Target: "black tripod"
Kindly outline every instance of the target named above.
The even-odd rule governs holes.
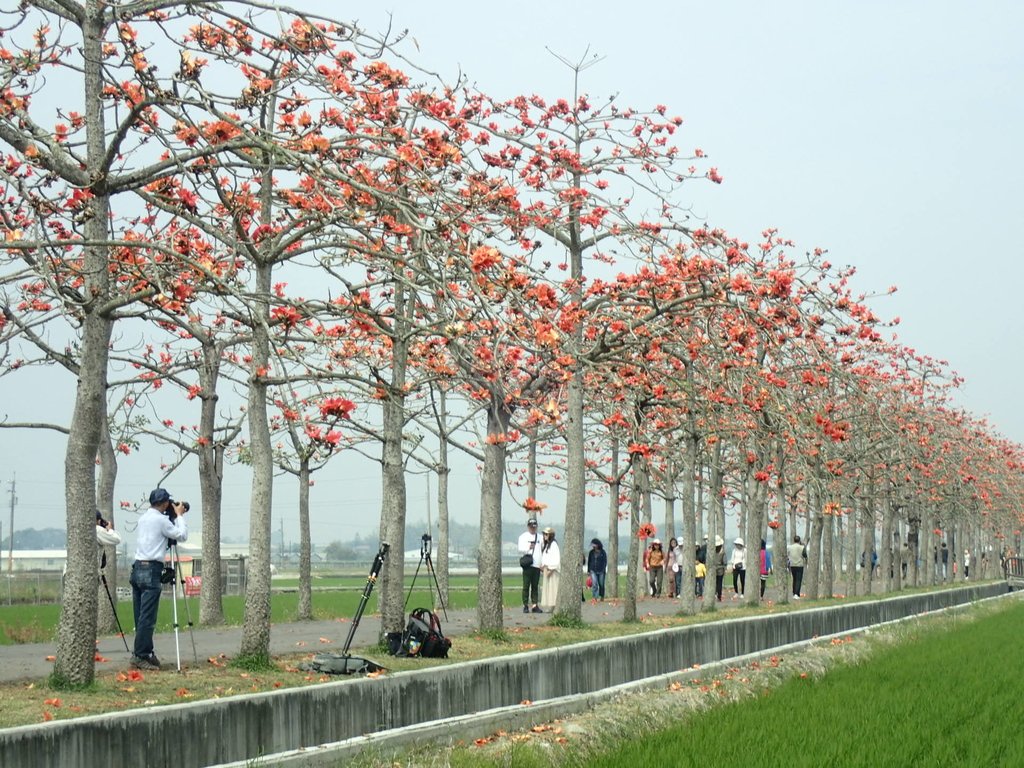
[[[313,658],[311,668],[333,674],[361,674],[377,672],[384,668],[369,659],[351,656],[349,651],[358,626],[376,582],[382,569],[389,547],[388,542],[382,542],[373,562],[344,646],[341,654],[319,654]]]
[[[421,556],[412,580],[407,597],[404,608],[407,611],[410,598],[420,571],[421,567],[426,564],[428,574],[432,577],[437,596],[437,603],[442,609],[446,622],[448,619],[446,608],[431,557],[432,539],[429,534],[424,534],[421,538]],[[431,598],[433,604],[434,593],[432,591]]]
[[[104,570],[107,562],[106,553],[103,552],[100,567],[99,577],[107,595],[118,630],[119,634],[123,641],[127,652],[131,655],[131,651],[128,645],[124,631],[119,619],[118,612],[107,581],[105,577]]]

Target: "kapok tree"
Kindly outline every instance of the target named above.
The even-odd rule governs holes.
[[[29,316],[56,308],[71,322],[77,350],[78,382],[65,459],[65,485],[68,543],[68,568],[53,679],[59,684],[84,685],[93,679],[96,602],[94,562],[95,542],[92,513],[81,501],[96,498],[95,462],[106,421],[105,403],[108,354],[113,326],[119,312],[137,300],[161,294],[186,303],[190,290],[176,297],[174,292],[206,277],[169,259],[162,244],[140,237],[134,221],[114,203],[188,159],[202,157],[201,149],[162,158],[150,150],[150,140],[159,129],[158,109],[177,100],[170,78],[159,88],[131,22],[140,19],[157,30],[169,20],[158,3],[131,3],[114,8],[92,0],[82,3],[34,4],[3,12],[7,46],[0,55],[0,141],[5,149],[2,178],[7,206],[3,223],[7,245],[5,269],[18,262],[22,281],[33,284],[35,299],[15,324],[19,329],[33,324]],[[146,272],[146,280],[137,280],[138,271]]]
[[[610,264],[643,253],[652,237],[663,230],[682,229],[681,203],[676,197],[682,181],[697,174],[696,168],[684,166],[683,153],[669,141],[683,120],[665,116],[667,109],[661,105],[647,113],[619,107],[611,100],[598,106],[578,89],[582,64],[569,65],[575,76],[573,98],[548,102],[536,95],[500,101],[488,99],[477,122],[489,137],[472,156],[485,165],[487,177],[510,192],[502,226],[549,284],[562,308],[558,328],[566,357],[575,361],[568,369],[564,423],[566,446],[566,509],[563,548],[565,558],[573,563],[583,557],[583,534],[587,472],[584,448],[584,380],[587,370],[602,354],[601,339],[606,330],[591,323],[585,305],[593,275],[584,274],[585,260]],[[579,619],[580,574],[572,568],[561,579],[556,613]],[[712,179],[721,180],[712,168]]]
[[[355,29],[293,15],[286,15],[284,29],[262,34],[233,20],[213,22],[208,16],[185,35],[187,74],[180,89],[188,92],[172,115],[175,131],[163,139],[170,146],[205,147],[217,154],[145,188],[147,203],[190,223],[220,250],[232,252],[243,262],[244,288],[232,293],[237,308],[233,316],[246,324],[252,336],[248,390],[249,440],[246,447],[253,472],[250,527],[252,578],[248,581],[242,655],[263,659],[268,655],[270,502],[273,456],[268,413],[268,387],[274,383],[270,360],[289,333],[313,319],[307,314],[315,299],[324,307],[331,304],[330,281],[323,281],[302,301],[275,291],[274,272],[349,263],[373,251],[375,232],[398,225],[392,213],[402,201],[395,170],[404,163],[399,139],[406,136],[404,113],[417,109],[402,101],[408,78],[374,57],[387,46],[375,43],[368,58],[359,56],[360,45],[371,42]],[[403,526],[404,494],[386,494],[382,519]],[[401,472],[401,417],[384,432],[399,436],[397,451],[385,448],[388,476]],[[241,62],[233,79],[219,79],[216,92],[210,84],[218,71],[205,57]],[[254,145],[240,152],[235,142],[245,137]],[[396,381],[391,389],[401,394],[404,383]],[[397,500],[399,513],[387,505]],[[402,402],[393,401],[401,415]]]

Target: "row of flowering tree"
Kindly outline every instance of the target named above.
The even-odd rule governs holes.
[[[68,423],[47,425],[68,433],[65,469],[69,566],[55,672],[62,682],[90,682],[97,610],[89,497],[112,515],[117,451],[142,450],[154,441],[175,447],[166,474],[194,456],[201,478],[204,571],[218,573],[223,463],[232,458],[250,467],[250,560],[241,655],[269,657],[272,478],[281,469],[297,478],[304,616],[311,614],[308,507],[314,472],[359,452],[381,466],[381,540],[404,542],[409,463],[447,479],[449,448],[468,454],[480,467],[479,628],[502,630],[501,527],[505,489],[525,478],[532,512],[546,485],[565,492],[564,562],[582,562],[587,493],[605,494],[613,557],[620,516],[629,515],[635,535],[652,522],[654,496],[663,499],[668,536],[679,522],[686,575],[702,532],[722,534],[732,509],[750,542],[772,530],[776,563],[796,530],[811,540],[811,590],[831,592],[845,570],[834,559],[836,536],[855,537],[884,553],[898,530],[926,552],[934,532],[957,531],[979,548],[1019,530],[1021,450],[949,404],[950,373],[883,337],[885,327],[820,251],[796,257],[794,245],[769,229],[755,245],[688,217],[685,184],[722,181],[700,149],[680,150],[680,121],[660,105],[647,113],[589,100],[576,83],[571,99],[494,98],[458,83],[445,85],[401,58],[401,48],[351,26],[257,3],[28,3],[6,14],[0,104],[4,254],[0,276],[4,374],[55,362],[77,379],[75,410]],[[403,558],[390,558],[380,581],[383,631],[404,626]],[[579,619],[580,573],[566,568],[556,612]],[[640,540],[632,535],[628,563],[627,616],[635,616]],[[203,583],[201,621],[223,621],[216,578]]]

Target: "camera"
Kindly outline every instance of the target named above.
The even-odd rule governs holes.
[[[421,555],[431,554],[432,544],[432,539],[431,535],[424,533],[421,538]]]
[[[171,521],[177,520],[177,514],[175,508],[179,503],[172,499],[170,499],[169,504],[164,513]],[[185,512],[190,511],[190,505],[188,501],[179,502],[183,507]]]

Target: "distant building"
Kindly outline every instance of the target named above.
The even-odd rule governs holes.
[[[6,572],[9,568],[14,571],[53,572],[62,573],[67,561],[67,549],[53,549],[51,550],[15,550],[2,553],[0,572]]]

